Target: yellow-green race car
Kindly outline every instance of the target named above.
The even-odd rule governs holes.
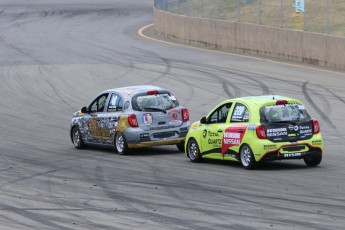
[[[201,120],[192,124],[186,137],[185,150],[187,157],[193,162],[199,162],[204,158],[240,161],[243,167],[247,169],[251,169],[255,167],[258,162],[267,161],[293,159],[303,159],[307,166],[315,166],[319,165],[322,159],[323,145],[323,140],[321,135],[319,122],[311,117],[304,105],[298,100],[287,97],[269,95],[271,96],[255,96],[232,99],[224,101],[218,105],[205,117],[201,118]]]

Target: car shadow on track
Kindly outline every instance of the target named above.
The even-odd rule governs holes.
[[[129,157],[134,156],[145,156],[160,155],[164,155],[179,154],[183,155],[184,153],[179,151],[176,147],[149,147],[145,148],[138,148],[132,149],[126,154],[121,156],[124,156]],[[80,151],[89,150],[93,152],[106,153],[118,155],[118,154],[113,147],[109,147],[89,146],[85,149]]]
[[[312,169],[311,167],[307,167],[304,163],[303,161],[274,161],[272,162],[263,162],[258,164],[253,170],[256,171],[269,171],[288,170],[308,170]],[[208,159],[203,159],[202,163],[204,163],[216,165],[220,165],[232,167],[237,168],[242,168],[241,162],[220,160]],[[314,167],[315,169],[320,167],[319,165],[318,167]]]

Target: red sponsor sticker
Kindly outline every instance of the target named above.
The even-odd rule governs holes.
[[[231,126],[233,127],[228,127],[225,131],[223,135],[222,144],[222,150],[223,158],[225,153],[225,152],[230,148],[234,146],[239,146],[241,143],[247,127],[245,126]]]

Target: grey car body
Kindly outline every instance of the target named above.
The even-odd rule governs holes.
[[[131,86],[106,90],[97,95],[95,99],[90,104],[74,114],[71,123],[71,139],[76,148],[83,148],[86,144],[109,145],[113,145],[120,154],[126,153],[129,149],[149,146],[166,145],[176,144],[181,151],[183,150],[184,141],[190,125],[188,110],[180,105],[175,96],[168,90],[155,86],[145,85],[139,86]]]

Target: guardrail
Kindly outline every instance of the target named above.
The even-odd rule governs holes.
[[[155,8],[157,9],[176,14],[194,17],[209,18],[257,24],[289,29],[299,30],[334,35],[341,36],[345,36],[345,0],[155,0]]]

